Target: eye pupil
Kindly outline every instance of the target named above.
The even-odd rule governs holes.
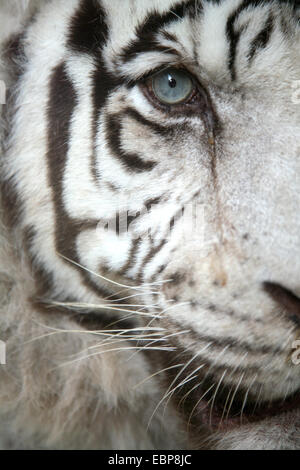
[[[169,85],[171,88],[175,88],[177,86],[177,82],[175,78],[170,75],[168,77]]]

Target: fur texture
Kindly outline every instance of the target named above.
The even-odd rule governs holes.
[[[294,2],[192,1],[110,1],[48,0],[1,3],[1,78],[9,86],[8,101],[3,108],[1,174],[3,218],[0,247],[0,339],[7,343],[7,366],[0,366],[0,447],[5,448],[49,448],[152,449],[157,448],[294,449],[300,446],[300,408],[248,422],[247,405],[278,404],[299,391],[300,369],[291,360],[292,342],[299,337],[299,315],[281,299],[300,299],[300,242],[299,189],[300,107],[293,98],[300,75],[300,46],[299,13]],[[186,69],[195,79],[198,94],[192,104],[161,108],[147,87],[149,76],[171,66]],[[229,414],[231,406],[246,416],[246,424],[221,429],[214,425],[220,405]],[[186,232],[186,214],[191,207],[197,231]],[[123,213],[129,214],[132,229],[123,232],[120,221]],[[118,214],[118,231],[105,229]],[[149,228],[154,238],[144,236]]]

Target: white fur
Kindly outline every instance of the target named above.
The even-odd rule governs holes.
[[[299,139],[300,107],[292,102],[293,85],[300,77],[299,57],[300,31],[293,25],[293,34],[284,36],[280,28],[280,14],[292,23],[288,8],[279,8],[276,1],[259,9],[247,8],[233,27],[248,26],[238,46],[236,65],[238,79],[233,84],[228,69],[227,17],[240,5],[240,0],[225,0],[220,6],[213,2],[203,2],[203,13],[168,25],[166,31],[179,37],[178,55],[153,52],[138,56],[124,65],[119,55],[123,47],[136,37],[135,29],[154,9],[165,13],[177,3],[172,0],[146,2],[101,0],[109,22],[109,39],[104,50],[105,64],[109,70],[127,75],[134,80],[158,66],[179,65],[188,68],[208,91],[222,125],[221,134],[216,137],[216,182],[212,181],[210,153],[201,114],[193,117],[170,116],[152,106],[137,83],[130,91],[123,85],[109,97],[99,119],[96,140],[96,165],[101,177],[98,181],[89,169],[92,152],[92,74],[97,64],[92,58],[69,52],[66,33],[80,0],[52,0],[45,2],[4,2],[0,9],[2,29],[0,39],[2,45],[10,34],[21,29],[38,6],[37,19],[26,30],[24,74],[16,91],[18,111],[13,121],[9,147],[1,158],[2,178],[11,178],[21,203],[22,219],[10,236],[3,225],[0,234],[0,337],[8,344],[8,364],[0,369],[0,448],[177,448],[190,446],[175,410],[169,405],[165,414],[155,413],[148,431],[147,425],[153,411],[163,396],[163,388],[156,377],[146,379],[159,371],[142,355],[132,350],[132,342],[87,332],[69,316],[50,310],[48,316],[33,308],[29,299],[35,295],[35,284],[22,241],[23,229],[32,225],[37,233],[30,254],[53,276],[54,290],[51,301],[71,297],[92,311],[96,303],[109,311],[111,302],[95,293],[83,282],[79,272],[56,253],[55,238],[56,217],[47,170],[47,115],[49,80],[53,69],[64,60],[78,98],[71,124],[69,148],[63,186],[63,202],[69,216],[85,221],[109,219],[118,210],[143,211],[145,201],[161,196],[161,201],[134,224],[135,235],[143,234],[150,226],[157,235],[153,242],[144,236],[137,250],[134,263],[120,280],[117,273],[128,259],[131,247],[131,234],[119,236],[88,227],[75,240],[80,261],[94,282],[113,291],[137,296],[134,304],[153,305],[152,290],[159,310],[153,307],[144,322],[145,309],[136,310],[137,324],[159,325],[167,335],[178,335],[176,344],[195,356],[201,352],[203,359],[224,368],[240,366],[245,374],[232,373],[232,384],[236,386],[242,378],[245,386],[265,400],[280,399],[300,388],[300,370],[288,363],[291,346],[298,333],[294,326],[260,287],[264,280],[278,282],[300,296]],[[299,412],[212,437],[214,447],[232,449],[299,448]],[[158,163],[152,172],[130,173],[121,161],[113,155],[105,136],[107,114],[120,112],[127,107],[135,108],[144,118],[160,125],[177,127],[171,142],[129,117],[122,120],[122,149]],[[147,256],[164,238],[169,220],[185,205],[196,201],[201,208],[202,233],[196,237],[184,238],[184,219],[178,220],[167,243],[147,263]],[[249,45],[263,25],[271,10],[275,19],[273,37],[268,46],[257,54],[250,67],[246,59]],[[253,349],[244,354],[237,349],[218,345],[226,337],[237,346],[247,342]],[[169,281],[177,271],[185,274],[185,280],[175,287]],[[283,349],[275,355],[255,351],[264,346]],[[9,71],[1,61],[0,76],[10,86]],[[157,39],[167,47],[172,43],[158,33]],[[197,343],[186,332],[192,330],[200,334]],[[201,299],[199,307],[193,311],[191,301]],[[257,376],[246,371],[259,364]],[[106,269],[114,283],[100,276]],[[109,183],[120,187],[117,195],[109,187]],[[167,267],[161,276],[156,274],[162,264]],[[179,332],[171,326],[175,320],[183,331]],[[216,340],[209,345],[203,335]],[[161,318],[152,324],[158,310]],[[213,302],[217,312],[208,311]]]

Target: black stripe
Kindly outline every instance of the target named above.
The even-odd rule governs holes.
[[[140,246],[142,241],[142,238],[137,238],[133,241],[128,258],[126,262],[123,266],[118,272],[119,276],[120,275],[126,276],[127,272],[133,267],[135,262],[136,262],[136,257]],[[153,199],[146,201],[145,206],[147,209],[149,211],[153,205],[157,204],[161,201],[161,197],[158,197]]]
[[[35,281],[37,288],[35,293],[35,297],[39,298],[45,295],[50,294],[54,287],[53,278],[53,274],[49,273],[37,258],[34,254],[34,250],[33,249],[37,232],[33,226],[29,226],[24,229],[23,235],[23,241],[28,261],[31,271],[33,277]],[[34,298],[33,303],[35,304],[36,300]]]
[[[5,42],[3,46],[2,59],[6,62],[10,77],[17,81],[20,79],[23,74],[25,54],[24,45],[24,41],[26,37],[26,29],[20,33],[13,35]]]
[[[51,299],[55,286],[53,274],[49,272],[34,253],[34,248],[37,231],[32,225],[24,229],[23,240],[28,260],[37,288],[34,296],[30,299],[35,308],[45,311],[59,310],[57,306],[53,306],[42,299]],[[80,272],[83,278],[85,285],[102,296],[106,297],[110,296],[110,300],[119,300],[120,297],[116,296],[108,289],[100,287],[93,282],[85,272],[81,268]],[[68,299],[60,298],[59,300],[63,302],[71,301]],[[67,308],[61,307],[62,312],[69,309]],[[72,230],[72,222],[68,227]],[[66,252],[65,246],[62,253]],[[75,237],[78,233],[75,230]]]
[[[2,108],[2,139],[0,142],[1,152],[3,156],[3,161],[5,166],[5,155],[10,137],[14,131],[13,121],[14,117],[18,110],[17,105],[18,89],[22,80],[26,61],[24,46],[25,30],[21,33],[10,37],[3,45],[3,49],[1,59],[5,65],[5,69],[9,74],[10,86],[6,93],[6,104]],[[1,201],[3,212],[3,219],[8,229],[12,229],[20,221],[22,214],[22,202],[17,192],[13,178],[8,178],[0,182]]]
[[[76,238],[86,224],[81,221],[76,221],[70,218],[65,208],[63,198],[63,180],[70,139],[70,130],[71,122],[78,100],[74,87],[68,76],[64,61],[53,70],[49,85],[48,113],[48,150],[47,155],[49,186],[51,187],[55,214],[55,243],[57,252],[63,255],[74,262],[79,262],[76,245]],[[85,270],[78,268],[78,270],[84,278],[86,283],[90,286],[91,282]],[[107,291],[101,291],[101,294],[107,295]],[[93,224],[95,227],[96,223],[94,220]]]
[[[55,282],[53,274],[46,269],[34,253],[34,247],[37,230],[33,227],[27,227],[24,232],[24,244],[29,263],[37,288],[34,296],[30,299],[34,306],[44,311],[48,311],[58,310],[58,308],[52,306],[48,299],[53,299],[52,295],[55,288]],[[117,301],[126,304],[126,301],[121,302],[121,297],[106,287],[97,285],[86,270],[70,263],[69,266],[78,271],[81,276],[84,285],[103,298],[108,298],[112,301]],[[80,232],[86,228],[88,228],[88,225],[82,225],[81,230],[72,219],[67,220],[70,239],[75,241]],[[69,254],[71,260],[79,262],[77,258],[77,253],[73,252],[71,255],[67,246],[61,246],[61,254]],[[67,302],[69,299],[59,298],[59,301],[63,302]],[[70,310],[69,307],[61,307],[62,311]],[[100,313],[96,313],[99,319]]]
[[[70,218],[65,208],[63,198],[63,180],[70,139],[70,128],[73,115],[78,100],[74,87],[68,76],[65,63],[61,63],[54,70],[51,77],[49,87],[50,88],[48,106],[48,149],[47,156],[49,185],[52,189],[55,214],[55,240],[57,252],[63,255],[73,261],[79,263],[76,245],[76,239],[83,230],[96,227],[99,221],[81,221]],[[108,289],[101,287],[92,280],[85,269],[69,264],[80,273],[86,286],[93,289],[97,294],[105,297],[112,294]]]
[[[184,206],[181,207],[181,208],[177,210],[175,214],[171,217],[167,226],[167,236],[171,234],[174,229],[175,225],[175,223],[178,223],[184,215]],[[153,234],[153,235],[154,240],[157,234],[157,231]],[[167,239],[166,240],[167,242]]]
[[[139,53],[151,50],[160,50],[159,46],[155,40],[155,36],[160,29],[169,25],[174,22],[177,22],[182,19],[187,15],[195,16],[196,10],[196,4],[195,0],[191,0],[175,4],[171,11],[161,14],[156,11],[147,18],[141,25],[136,28],[136,35],[138,39],[132,42],[124,49],[120,55],[120,57],[125,63],[131,60]]]
[[[71,318],[75,321],[81,326],[91,331],[110,330],[111,335],[116,335],[120,337],[120,333],[118,330],[122,329],[122,330],[131,329],[137,326],[137,323],[132,319],[117,317],[112,317],[111,313],[106,314],[106,313],[101,311],[99,312],[93,312],[79,313],[71,312]],[[111,329],[116,329],[117,331],[114,333]],[[123,306],[126,307],[126,305]]]
[[[133,267],[136,260],[136,256],[142,241],[139,237],[132,242],[132,244],[128,258],[124,265],[123,265],[117,273],[121,276],[126,276],[129,270]]]
[[[97,225],[98,221],[78,221],[70,219],[64,208],[62,197],[62,180],[65,169],[65,161],[69,145],[69,131],[70,123],[77,100],[74,88],[67,75],[63,62],[54,69],[49,81],[49,94],[47,111],[48,125],[48,148],[47,155],[49,184],[53,191],[53,198],[56,222],[55,242],[57,251],[73,260],[78,262],[75,244],[76,237],[84,229]],[[36,296],[41,297],[47,295],[51,296],[53,289],[53,276],[33,257],[33,248],[36,229],[31,227],[24,231],[24,242],[28,255],[30,264],[37,286]],[[13,36],[6,44],[4,50],[9,70],[13,73],[15,81],[14,91],[22,78],[25,61],[23,46],[25,32],[17,36]],[[4,181],[1,185],[1,191],[4,196],[3,201],[8,217],[6,223],[11,226],[15,224],[21,211],[22,203],[15,192],[11,181]],[[108,296],[111,292],[93,284],[84,270],[77,268],[84,279],[85,284],[101,295]],[[10,117],[14,110],[14,100],[9,97],[5,109]]]
[[[259,50],[266,48],[271,38],[274,27],[274,19],[272,14],[270,14],[263,28],[254,39],[250,45],[250,49],[248,55],[248,62],[251,63],[253,59]]]
[[[129,116],[130,118],[147,127],[156,134],[164,138],[173,138],[175,133],[178,132],[178,125],[175,125],[163,126],[142,116],[136,109],[130,108],[129,107],[123,111],[125,116]]]
[[[143,279],[144,271],[145,268],[167,243],[168,242],[168,238],[163,238],[157,246],[154,246],[154,244],[152,241],[152,247],[150,251],[146,256],[141,266],[140,267],[139,272],[137,278],[140,283]],[[184,207],[181,207],[176,213],[170,220],[169,222],[167,235],[170,235],[174,229],[176,223],[183,217],[184,213]],[[156,233],[153,234],[154,241],[156,237]]]
[[[164,265],[160,265],[158,269],[156,271],[151,277],[150,282],[152,282],[156,281],[157,277],[162,274],[167,267],[167,264],[162,264]]]
[[[200,334],[194,330],[190,330],[189,337],[197,343],[200,341],[207,343],[212,343],[214,348],[223,348],[226,346],[235,351],[239,351],[243,352],[247,351],[254,354],[269,354],[273,355],[282,354],[286,355],[286,349],[279,347],[279,346],[275,348],[271,346],[266,345],[258,346],[253,345],[247,342],[241,341],[237,338],[227,336],[222,338],[217,338],[212,336]],[[184,328],[184,325],[180,324],[171,318],[169,317],[164,319],[163,318],[163,322],[169,323],[175,326],[179,330]]]
[[[170,220],[169,224],[170,232],[170,233],[174,230],[175,224],[176,223],[178,223],[184,215],[185,209],[185,208],[183,205],[175,214]]]
[[[93,53],[97,57],[98,52],[106,41],[108,36],[108,28],[105,19],[105,15],[104,11],[100,5],[98,0],[82,0],[80,6],[72,19],[69,31],[68,42],[68,46],[74,51],[82,53]]]
[[[162,35],[165,39],[169,41],[178,43],[179,44],[178,38],[177,38],[175,34],[165,31],[162,31]]]
[[[51,77],[49,87],[50,89],[48,107],[48,150],[47,154],[49,183],[52,190],[56,216],[56,248],[58,252],[63,254],[72,260],[77,261],[75,243],[74,237],[70,234],[70,218],[65,210],[62,198],[63,192],[63,178],[70,139],[70,131],[71,121],[77,101],[77,96],[74,88],[67,74],[65,63],[60,63],[54,70]]]
[[[110,149],[114,156],[120,160],[130,171],[138,172],[149,171],[153,169],[157,164],[157,162],[151,161],[147,161],[140,158],[137,154],[124,151],[122,147],[121,140],[122,119],[124,115],[123,113],[116,114],[107,116],[106,129],[106,136]]]
[[[99,117],[107,98],[111,91],[117,87],[120,83],[112,74],[108,72],[105,66],[103,56],[103,48],[108,39],[108,29],[105,12],[97,0],[83,0],[72,20],[69,32],[68,45],[72,50],[81,53],[91,55],[95,61],[96,65],[96,69],[92,78],[92,86],[93,118],[92,122],[93,138],[93,153],[91,159],[91,172],[97,184],[101,178],[97,162],[96,142]]]
[[[236,11],[232,13],[227,22],[226,28],[226,32],[227,38],[230,44],[229,48],[228,67],[231,74],[231,77],[233,81],[236,79],[236,69],[235,65],[237,50],[237,48],[243,29],[238,30],[240,31],[235,31],[235,23],[238,18],[242,12],[250,6],[256,7],[262,4],[262,0],[245,0],[237,9]]]
[[[243,30],[235,31],[234,28],[235,23],[241,13],[249,7],[254,7],[254,8],[266,5],[266,0],[244,0],[241,4],[237,9],[228,19],[226,29],[226,33],[230,44],[229,51],[228,65],[231,75],[233,82],[236,78],[236,72],[235,63],[238,43]],[[295,15],[298,7],[298,0],[277,0],[278,4],[288,5],[292,7]],[[260,42],[266,39],[262,37],[257,39]],[[267,44],[269,37],[266,41],[266,45]],[[268,31],[267,34],[268,37]]]
[[[103,58],[99,56],[97,68],[93,75],[93,89],[92,93],[93,107],[93,155],[91,165],[92,171],[94,178],[98,183],[101,178],[101,176],[97,162],[97,152],[96,148],[97,134],[100,116],[101,112],[102,112],[108,97],[115,89],[123,83],[122,81],[106,70]]]
[[[145,208],[149,212],[153,206],[159,204],[161,197],[156,198],[150,199],[145,202],[143,207],[139,210],[134,213],[134,215],[129,215],[131,211],[129,210],[121,212],[116,212],[114,217],[107,219],[102,219],[98,222],[101,223],[101,228],[112,231],[118,236],[129,232],[131,224],[142,216],[143,218]]]
[[[154,246],[152,242],[152,247],[150,251],[146,256],[143,261],[140,267],[139,272],[137,276],[138,282],[142,282],[144,278],[144,272],[145,268],[161,250],[166,244],[167,243],[167,239],[163,239],[157,246]]]
[[[148,200],[144,203],[144,205],[149,213],[149,210],[150,212],[152,206],[160,204],[162,197],[163,196],[159,196]]]
[[[158,246],[155,247],[152,241],[152,249],[145,258],[139,270],[138,278],[141,282],[143,277],[143,272],[146,266],[154,257],[165,245],[168,241],[168,237],[161,240]],[[170,218],[167,230],[167,235],[170,235],[174,229],[175,225],[179,222],[184,215],[185,210],[183,205],[181,208],[177,210],[175,214]],[[162,272],[166,268],[163,264],[151,277],[151,279]],[[194,200],[199,195],[199,191],[197,191],[190,200]],[[157,233],[156,231],[152,236],[155,241]]]
[[[126,63],[135,58],[138,54],[142,53],[153,52],[158,52],[169,55],[171,54],[179,58],[181,57],[181,54],[175,49],[168,46],[164,46],[160,45],[156,39],[149,40],[142,40],[141,38],[136,46],[131,46],[130,52],[123,51],[118,57],[118,59],[125,63]]]

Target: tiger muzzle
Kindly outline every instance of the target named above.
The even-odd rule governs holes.
[[[164,327],[179,334],[172,339],[172,345],[176,347],[187,366],[180,372],[173,370],[168,374],[169,392],[176,403],[176,407],[183,410],[183,414],[192,429],[205,428],[222,431],[229,430],[241,425],[257,423],[270,418],[280,421],[288,413],[297,417],[300,412],[300,365],[293,363],[291,356],[293,342],[299,333],[300,319],[300,299],[294,292],[278,283],[266,281],[259,283],[240,294],[240,302],[244,294],[245,300],[239,304],[246,308],[238,310],[232,307],[235,301],[230,281],[222,283],[210,283],[212,287],[208,295],[192,276],[179,270],[172,276],[172,280],[162,287],[162,296],[172,304],[161,319]],[[165,361],[164,366],[175,365],[173,357],[169,356]],[[191,327],[188,339],[179,331]],[[261,312],[256,317],[253,313],[261,305]],[[246,309],[251,297],[251,308]],[[223,303],[218,303],[218,299],[226,299]],[[256,289],[255,296],[251,289]]]

